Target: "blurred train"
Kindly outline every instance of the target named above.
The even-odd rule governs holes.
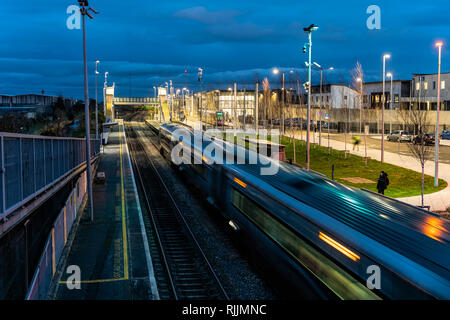
[[[292,287],[302,293],[300,298],[313,299],[450,299],[450,254],[449,237],[450,223],[435,214],[390,198],[343,185],[316,173],[281,162],[275,175],[261,175],[261,169],[275,164],[273,159],[259,156],[256,164],[249,164],[253,151],[218,140],[197,142],[193,132],[183,126],[168,123],[160,127],[158,140],[161,153],[181,170],[185,172],[211,203],[218,207],[229,223],[251,247],[265,259],[265,264],[275,271]],[[180,163],[172,157],[173,151],[187,163]],[[222,163],[220,159],[232,151],[232,155]]]

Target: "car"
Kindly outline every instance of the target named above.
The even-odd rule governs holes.
[[[413,139],[413,143],[416,144],[418,144],[431,145],[435,144],[435,136],[432,134],[419,134]]]
[[[390,141],[395,141],[400,142],[404,141],[411,142],[413,138],[411,134],[409,132],[400,130],[393,131],[393,132],[387,136],[387,140]]]
[[[446,140],[450,140],[450,130],[443,130],[443,131],[440,136],[441,139]]]

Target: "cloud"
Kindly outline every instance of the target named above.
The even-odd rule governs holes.
[[[232,10],[208,11],[205,7],[201,6],[197,6],[177,11],[174,15],[174,17],[188,19],[207,24],[211,24],[226,23],[232,22],[235,17],[241,14],[241,12]]]

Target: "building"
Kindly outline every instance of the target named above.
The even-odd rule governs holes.
[[[385,109],[390,109],[395,110],[399,108],[408,108],[410,102],[411,96],[411,80],[392,80],[392,109],[391,106],[391,83],[390,79],[386,79],[385,84],[385,96],[386,100],[385,105]],[[363,107],[370,109],[382,109],[383,84],[382,80],[377,82],[369,82],[363,83]]]
[[[419,106],[421,110],[436,110],[437,108],[438,77],[438,74],[413,74],[412,83],[413,90],[412,93],[413,101],[414,105]],[[441,73],[441,95],[440,99],[441,103],[441,110],[450,110],[450,73]]]
[[[311,91],[311,108],[319,108],[321,107],[326,109],[331,108],[345,108],[354,109],[359,108],[359,92],[352,88],[346,85],[327,84],[322,86],[322,94],[320,91],[320,85],[312,86]]]

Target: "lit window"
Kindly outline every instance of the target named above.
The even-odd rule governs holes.
[[[442,80],[441,83],[441,90],[444,89],[445,89],[445,80]]]
[[[427,82],[424,82],[424,90],[427,90],[428,86],[427,87]]]
[[[418,81],[416,84],[416,90],[419,91],[420,89],[420,84]]]

